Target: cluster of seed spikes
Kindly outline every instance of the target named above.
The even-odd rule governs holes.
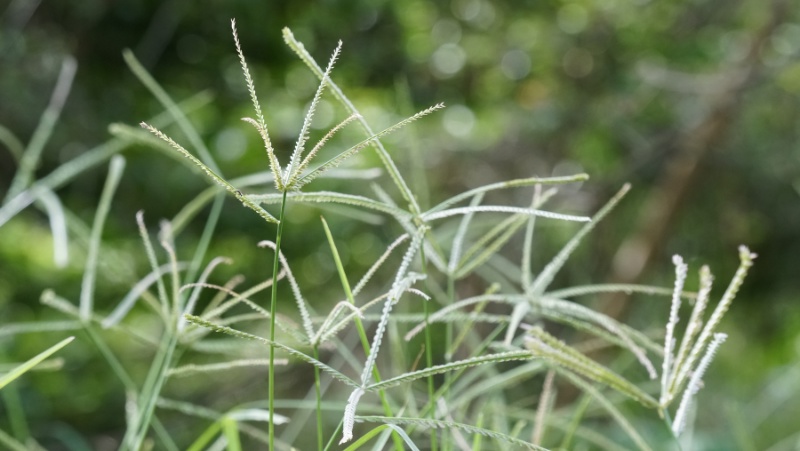
[[[672,427],[676,436],[681,432],[690,403],[704,372],[725,334],[714,333],[755,256],[744,247],[740,250],[742,265],[709,321],[703,327],[702,318],[712,281],[707,267],[701,269],[701,287],[687,329],[676,355],[674,337],[687,266],[676,256],[677,275],[664,348],[661,395],[658,400],[628,380],[587,357],[530,322],[546,319],[580,326],[632,352],[654,380],[658,373],[645,352],[652,342],[645,336],[598,312],[566,299],[575,295],[617,291],[665,294],[656,287],[599,285],[548,291],[549,286],[583,237],[615,206],[629,189],[627,184],[592,218],[545,211],[539,208],[556,192],[552,189],[542,192],[541,185],[579,182],[589,178],[584,173],[565,177],[533,177],[490,184],[456,195],[423,212],[379,138],[443,107],[438,103],[375,134],[329,76],[342,47],[340,41],[323,71],[290,32],[284,31],[287,43],[320,79],[288,163],[283,167],[273,146],[233,21],[233,37],[256,117],[242,119],[255,127],[262,140],[277,193],[246,194],[161,131],[145,122],[140,125],[197,165],[212,180],[269,223],[278,223],[277,240],[259,243],[275,251],[271,311],[247,304],[271,320],[270,339],[245,333],[192,314],[191,308],[185,310],[184,319],[197,326],[260,342],[270,346],[269,445],[274,450],[273,366],[275,348],[310,364],[353,389],[343,412],[341,444],[352,439],[355,421],[378,421],[391,429],[413,449],[417,449],[398,425],[407,424],[422,428],[447,428],[464,430],[535,449],[540,447],[506,435],[449,420],[394,417],[386,401],[384,389],[440,374],[446,374],[477,366],[515,360],[540,360],[549,363],[548,387],[552,386],[555,374],[566,378],[599,400],[613,414],[612,403],[583,381],[588,379],[605,385],[667,416],[667,407],[680,392],[684,393]],[[514,307],[511,313],[498,318],[507,328],[504,342],[490,344],[501,351],[452,362],[448,353],[447,363],[405,373],[382,381],[376,363],[393,307],[407,293],[430,299],[413,286],[428,276],[412,271],[413,263],[423,251],[427,262],[454,284],[488,261],[521,226],[526,226],[520,285],[518,293],[491,293],[461,300],[455,299],[409,331],[406,341],[433,322],[465,318],[459,310],[494,302]],[[347,295],[315,329],[305,301],[280,247],[285,205],[290,200],[298,202],[327,202],[359,207],[391,216],[405,230],[351,291],[327,224],[322,221]],[[401,208],[383,191],[376,187],[377,198],[334,192],[301,192],[305,185],[370,145],[374,146],[384,166],[409,208]],[[317,359],[317,348],[352,321],[357,327],[366,358],[359,380],[354,380]],[[534,277],[530,252],[535,217],[586,223],[571,241]],[[351,114],[327,132],[307,153],[306,146],[314,113],[327,87]],[[399,243],[410,241],[388,291],[359,306],[354,298]],[[368,137],[312,169],[312,162],[326,143],[338,132],[352,122],[360,123]],[[302,327],[275,321],[276,283],[282,276],[288,279],[302,319]],[[534,186],[535,194],[529,208],[500,205],[482,205],[484,195],[492,190]],[[462,249],[476,213],[502,213],[512,215],[478,239],[470,249]],[[455,216],[463,217],[451,244],[449,261],[441,252],[432,223]],[[381,396],[385,417],[357,417],[356,412],[360,398],[371,391]],[[314,350],[314,357],[275,340],[275,327],[280,327]],[[361,322],[367,309],[383,302],[373,339],[369,341]],[[626,422],[616,418],[641,449],[649,449]],[[280,216],[273,216],[261,205],[280,203]],[[537,425],[535,436],[542,436],[542,425]],[[454,206],[470,199],[469,206]],[[526,330],[522,337],[515,335],[519,329]],[[545,417],[544,409],[536,417]]]

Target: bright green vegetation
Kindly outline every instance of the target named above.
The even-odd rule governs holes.
[[[591,259],[587,246],[601,241],[634,188],[625,182],[595,207],[585,207],[578,196],[593,183],[586,173],[482,179],[454,195],[430,188],[445,184],[422,165],[425,142],[414,129],[449,111],[441,102],[404,117],[400,110],[374,121],[349,90],[346,76],[335,76],[334,63],[349,56],[341,41],[324,67],[287,27],[283,40],[315,80],[293,147],[285,148],[287,132],[270,123],[270,92],[262,93],[242,50],[258,43],[240,40],[233,21],[233,53],[253,110],[242,120],[261,147],[245,172],[228,170],[223,149],[209,148],[196,116],[211,100],[204,92],[178,102],[130,51],[123,53],[126,65],[163,111],[135,126],[118,123],[110,125],[111,140],[64,161],[40,179],[35,170],[59,117],[75,71],[68,60],[40,125],[26,146],[9,132],[1,137],[19,162],[0,208],[0,241],[10,250],[15,236],[41,236],[26,252],[23,263],[47,252],[75,286],[54,279],[32,314],[14,314],[0,324],[0,341],[37,344],[13,350],[20,362],[5,364],[0,373],[4,418],[0,418],[0,444],[10,449],[293,449],[640,449],[701,449],[707,437],[708,415],[721,408],[706,377],[726,347],[746,339],[723,323],[757,256],[743,245],[716,274],[691,256],[672,258],[674,270],[661,275],[664,285],[608,282],[581,273],[581,262]],[[113,220],[114,209],[125,208],[125,178],[143,162],[123,151],[147,148],[160,153],[146,155],[145,164],[171,165],[192,174],[193,193],[160,221],[148,213],[172,202],[172,192],[139,199],[128,229]],[[66,391],[91,398],[90,407],[73,406],[79,420],[111,399],[114,420],[90,433],[62,424],[45,434],[23,385],[43,376],[54,386],[42,398]],[[70,210],[57,191],[107,163],[90,224]],[[649,305],[646,321],[606,307],[620,296]],[[34,207],[49,221],[50,230],[24,230]],[[748,423],[748,413],[725,405],[726,424]],[[757,446],[743,425],[730,440],[742,448]],[[577,27],[583,16],[576,9],[558,12],[566,27]],[[788,376],[775,380],[775,387],[797,388]],[[780,450],[798,440],[791,435],[775,445]],[[760,406],[761,421],[769,416],[770,406]],[[406,91],[398,110],[412,103]],[[319,126],[321,115],[338,117]]]

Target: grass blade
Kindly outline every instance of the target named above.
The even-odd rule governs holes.
[[[413,425],[424,428],[432,428],[441,429],[454,428],[472,434],[479,434],[511,445],[523,447],[523,448],[538,451],[547,451],[546,449],[519,439],[487,429],[456,422],[419,418],[397,417],[392,418],[375,416],[358,416],[357,421],[378,422],[387,424],[404,425]]]
[[[116,138],[82,153],[74,159],[62,164],[51,173],[34,183],[27,189],[11,199],[0,208],[0,227],[34,201],[44,189],[55,190],[73,179],[79,174],[103,162],[126,148],[131,144],[125,140]],[[210,102],[210,96],[206,93],[201,93],[181,103],[180,107],[188,111],[196,109]],[[167,125],[171,122],[166,114],[162,113],[151,119],[152,124],[159,127]]]
[[[114,194],[118,185],[125,166],[125,159],[120,156],[114,156],[110,163],[108,176],[104,185],[93,223],[84,275],[81,287],[79,310],[82,320],[89,321],[92,315],[93,309],[95,281],[97,266],[97,261],[104,224],[110,208]]]
[[[530,186],[544,184],[561,184],[587,181],[589,177],[587,174],[578,174],[570,176],[550,177],[535,177],[522,179],[518,179],[495,183],[487,185],[463,192],[444,201],[424,213],[428,215],[442,211],[446,209],[450,206],[467,199],[475,195],[495,190],[515,187]]]
[[[434,366],[420,370],[411,372],[380,382],[374,383],[365,388],[368,390],[384,389],[394,387],[409,382],[430,376],[459,370],[481,365],[501,362],[521,360],[529,360],[537,357],[528,351],[512,351],[503,353],[491,354],[448,363]]]
[[[203,162],[216,173],[221,174],[220,170],[196,129],[191,124],[183,111],[171,98],[152,76],[148,72],[129,49],[123,50],[123,58],[126,63],[132,72],[140,81],[162,105],[173,118],[180,129],[189,140],[192,145],[198,152]]]
[[[556,274],[563,266],[568,258],[582,240],[595,226],[602,219],[611,211],[630,189],[630,185],[626,183],[615,196],[611,199],[592,217],[591,221],[583,226],[579,231],[543,269],[526,291],[533,294],[538,295],[544,292],[552,281]]]
[[[66,266],[68,262],[68,239],[64,209],[58,197],[52,191],[45,189],[39,190],[39,199],[47,214],[50,223],[50,227],[53,240],[54,262],[58,268],[62,268]]]
[[[0,389],[1,389],[43,361],[70,343],[74,340],[74,336],[65,339],[56,344],[20,365],[8,373],[0,377]]]
[[[30,141],[20,158],[18,169],[6,194],[5,203],[16,196],[29,186],[34,176],[34,172],[39,163],[40,157],[45,145],[50,137],[71,89],[71,85],[77,69],[77,62],[73,57],[67,56],[62,63],[61,70],[47,108],[42,115]]]

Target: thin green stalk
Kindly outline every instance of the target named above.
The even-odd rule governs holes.
[[[277,233],[275,243],[275,254],[273,264],[273,283],[271,289],[270,320],[270,344],[268,377],[269,391],[269,424],[268,428],[269,438],[269,450],[275,451],[274,442],[274,365],[275,348],[273,344],[275,341],[275,329],[277,284],[280,250],[281,240],[285,217],[284,218],[285,211],[287,192],[284,190],[281,205]]]
[[[122,383],[126,390],[136,391],[136,385],[125,370],[121,363],[113,352],[99,335],[93,326],[87,323],[84,328],[92,343],[97,347],[101,354],[106,360],[114,373],[115,373]]]
[[[425,345],[426,363],[428,368],[433,367],[432,348],[429,318],[429,307],[428,302],[423,302],[426,327],[424,332],[425,336]],[[432,401],[434,399],[434,385],[433,376],[431,375],[427,377],[428,398]],[[435,428],[431,428],[431,451],[437,451],[438,447],[438,443],[437,432]],[[431,409],[431,417],[435,420],[435,409]]]
[[[433,367],[432,345],[429,318],[429,309],[428,302],[424,302],[424,306],[425,328],[424,332],[425,338],[425,345],[426,363],[428,368]],[[435,394],[433,375],[427,376],[428,400],[428,405],[432,405]],[[438,447],[438,443],[437,432],[435,428],[431,428],[431,447],[432,451],[437,451]],[[423,273],[427,275],[427,262],[424,245],[420,248],[420,253]],[[431,410],[431,419],[435,419],[435,408]],[[430,279],[426,277],[426,286],[430,286]]]
[[[320,369],[316,366],[314,366],[315,389],[316,395],[316,409],[317,431],[317,443],[319,451],[323,451],[323,432],[322,417],[321,394]],[[319,360],[319,356],[318,345],[313,345],[313,357],[317,360]]]
[[[445,325],[445,352],[444,357],[446,363],[451,363],[454,350],[453,345],[453,323],[448,321]],[[447,279],[447,300],[450,304],[455,303],[455,278],[451,272],[448,272]],[[444,385],[445,389],[442,393],[442,397],[448,405],[449,391],[453,375],[451,371],[444,374]],[[444,433],[442,438],[443,444],[443,449],[451,449],[450,440],[450,435]]]
[[[592,400],[591,396],[587,394],[583,396],[576,409],[573,418],[566,431],[559,449],[569,449],[573,438],[588,407]]]
[[[225,199],[224,192],[219,191],[215,196],[208,219],[206,223],[199,242],[197,246],[189,268],[186,274],[185,283],[193,282],[199,272],[201,263],[207,251],[215,230]]]
[[[338,435],[342,428],[343,424],[343,419],[342,419],[334,432],[331,436],[329,440],[324,449],[324,451],[328,451],[334,443],[335,437]]]

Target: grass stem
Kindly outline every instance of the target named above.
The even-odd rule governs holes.
[[[287,192],[284,190],[281,205],[277,233],[275,243],[275,254],[273,264],[273,282],[271,292],[270,315],[270,338],[271,344],[275,342],[275,326],[278,270],[279,262],[281,240],[283,229]],[[268,378],[269,389],[269,424],[268,428],[269,440],[269,450],[275,450],[274,443],[274,364],[275,346],[270,344]]]

